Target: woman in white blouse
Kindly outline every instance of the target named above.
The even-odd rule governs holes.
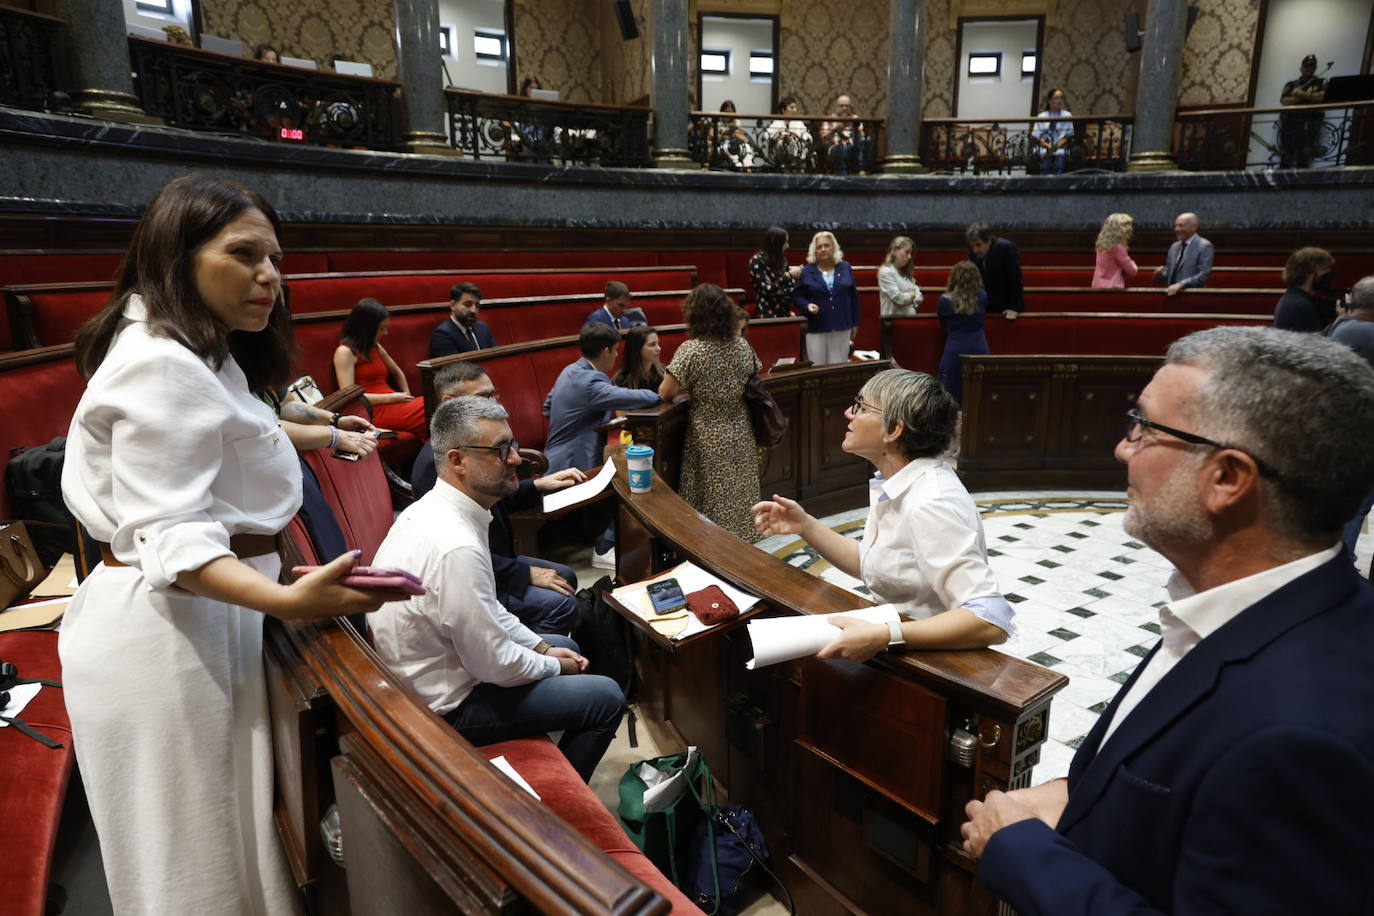
[[[880,301],[880,315],[884,317],[914,315],[917,307],[923,302],[923,295],[915,281],[913,260],[914,244],[910,238],[899,235],[891,241],[884,261],[877,273]]]
[[[284,587],[273,536],[293,517],[301,501],[301,476],[295,452],[258,393],[287,382],[294,345],[281,292],[277,215],[259,194],[201,174],[175,179],[156,196],[136,229],[109,303],[78,333],[77,367],[90,380],[70,425],[63,479],[65,503],[100,544],[104,562],[84,581],[65,614],[59,645],[76,754],[99,839],[112,904],[117,913],[271,914],[300,912],[300,900],[273,823],[271,734],[262,664],[263,613],[298,619],[368,612],[396,594],[355,590],[337,583],[357,562],[350,553]]]
[[[835,615],[830,621],[843,632],[818,655],[864,662],[885,648],[955,649],[978,648],[1003,642],[1011,631],[1012,608],[1002,596],[988,561],[983,531],[976,506],[955,473],[942,457],[953,439],[958,407],[932,375],[892,368],[870,378],[845,414],[849,422],[842,449],[870,461],[878,472],[870,483],[870,510],[862,542],[841,535],[805,512],[798,503],[780,496],[754,505],[756,527],[763,535],[799,534],[836,568],[861,579],[879,603],[893,606],[902,623],[884,626]]]

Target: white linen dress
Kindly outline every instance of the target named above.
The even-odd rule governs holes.
[[[271,534],[285,526],[301,503],[298,459],[268,407],[251,395],[240,367],[229,358],[218,372],[181,345],[149,334],[143,302],[134,296],[125,309],[125,322],[77,407],[67,444],[62,486],[66,504],[97,540],[108,543],[126,567],[99,566],[82,585],[64,617],[59,647],[76,754],[96,828],[115,914],[295,914],[301,907],[272,819],[271,735],[262,660],[262,613],[191,594],[173,584],[178,574],[230,553],[229,536],[241,533]],[[275,580],[281,560],[274,554],[244,561]]]

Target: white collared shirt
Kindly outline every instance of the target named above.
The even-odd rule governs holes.
[[[1001,594],[996,577],[988,563],[984,535],[977,509],[961,481],[942,457],[914,459],[888,480],[877,474],[870,483],[871,506],[860,551],[860,570],[864,582],[879,602],[892,606],[901,616],[918,621],[958,607],[968,607],[978,616],[1011,633],[1012,610]]]
[[[1342,546],[1339,542],[1329,548],[1288,563],[1197,593],[1176,570],[1166,587],[1172,601],[1159,609],[1162,644],[1149,661],[1120,703],[1099,744],[1103,747],[1118,727],[1143,699],[1189,651],[1241,613],[1285,585],[1334,558]]]
[[[395,673],[405,678],[432,709],[441,714],[457,708],[479,682],[513,687],[560,674],[559,659],[532,651],[542,640],[499,603],[496,593],[488,542],[491,513],[441,478],[432,490],[401,513],[376,554],[375,566],[403,569],[421,578],[428,593],[384,605],[368,619],[377,653]]]

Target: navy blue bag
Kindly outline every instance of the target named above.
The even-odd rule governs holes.
[[[789,894],[765,864],[769,856],[767,843],[752,812],[741,806],[717,806],[697,823],[690,842],[680,851],[677,872],[680,889],[710,916],[734,916],[738,911],[744,895],[757,881],[761,873],[765,873],[782,887],[790,911],[794,912]]]

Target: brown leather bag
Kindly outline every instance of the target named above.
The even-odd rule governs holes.
[[[744,386],[743,397],[749,412],[755,438],[756,444],[765,448],[777,445],[783,439],[788,427],[788,420],[764,385],[757,371],[749,379]]]
[[[40,559],[23,520],[0,523],[0,567],[0,609],[5,608],[27,597],[32,591],[47,575],[47,571]]]

